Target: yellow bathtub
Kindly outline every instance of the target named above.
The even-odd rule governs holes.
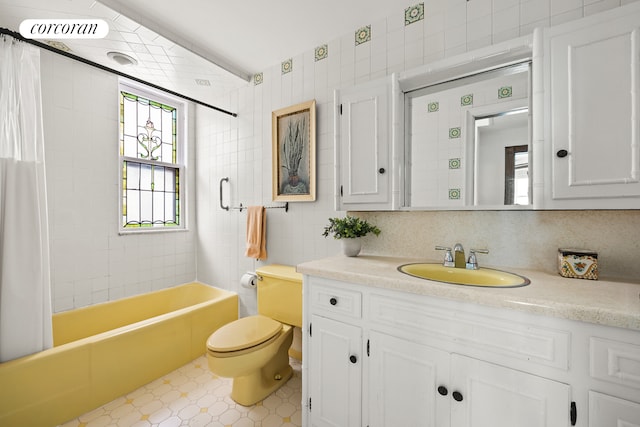
[[[54,314],[53,319],[54,348],[0,364],[0,426],[53,426],[74,418],[156,379],[204,354],[208,336],[223,325],[238,318],[238,294],[198,283],[191,283],[162,290],[78,309]]]

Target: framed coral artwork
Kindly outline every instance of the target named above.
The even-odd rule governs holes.
[[[272,185],[274,201],[314,201],[316,197],[316,107],[315,99],[272,112]]]

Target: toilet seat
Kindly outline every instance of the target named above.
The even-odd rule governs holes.
[[[271,340],[282,331],[283,325],[279,322],[266,316],[256,315],[239,319],[225,325],[220,328],[209,337],[207,341],[207,347],[210,352],[219,354],[224,353],[238,352],[259,346]]]

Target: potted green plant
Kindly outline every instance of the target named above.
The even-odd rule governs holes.
[[[345,218],[329,218],[329,225],[324,227],[323,237],[328,237],[331,233],[334,238],[342,241],[344,254],[348,256],[357,256],[361,249],[361,238],[369,233],[374,233],[377,237],[381,232],[378,227],[369,223],[365,220],[347,215]]]

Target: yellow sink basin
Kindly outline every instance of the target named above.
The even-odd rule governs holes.
[[[515,274],[499,270],[487,268],[481,268],[477,270],[469,270],[460,268],[446,267],[440,264],[432,263],[413,263],[403,265],[397,268],[401,272],[416,277],[429,280],[454,284],[484,287],[518,287],[528,285],[530,282],[528,278]]]

